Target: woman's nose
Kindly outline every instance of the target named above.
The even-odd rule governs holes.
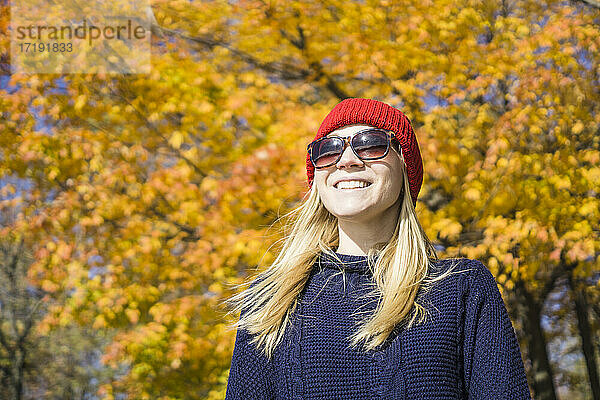
[[[355,165],[359,166],[363,164],[362,160],[361,160],[355,155],[350,146],[346,142],[345,148],[340,159],[336,165],[338,166],[336,167],[347,167]]]

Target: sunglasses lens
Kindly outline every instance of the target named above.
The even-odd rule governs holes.
[[[388,142],[387,136],[383,133],[379,131],[370,131],[353,136],[352,144],[358,155],[362,159],[368,160],[369,159],[374,159],[383,157],[387,150]]]
[[[366,160],[375,159],[383,157],[387,150],[388,142],[387,136],[384,132],[377,130],[370,130],[355,135],[351,140],[352,147],[361,159]],[[317,168],[331,165],[336,162],[338,158],[344,149],[344,143],[342,139],[334,137],[330,137],[314,143],[312,149],[312,158]]]
[[[317,167],[321,167],[329,165],[335,162],[339,156],[342,152],[344,147],[344,142],[339,138],[327,138],[314,144],[312,150],[313,157],[313,161]]]

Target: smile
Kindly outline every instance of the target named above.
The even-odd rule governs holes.
[[[357,181],[343,181],[338,183],[333,187],[339,190],[357,190],[364,189],[372,185],[368,182],[361,181],[355,180]]]

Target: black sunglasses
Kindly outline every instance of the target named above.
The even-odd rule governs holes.
[[[310,143],[307,148],[311,161],[315,168],[324,168],[336,164],[342,155],[348,143],[352,150],[357,157],[362,160],[375,160],[383,158],[388,154],[392,140],[396,145],[398,142],[393,131],[376,128],[369,128],[358,132],[354,136],[342,137],[336,136],[324,137]]]

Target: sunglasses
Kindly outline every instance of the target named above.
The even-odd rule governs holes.
[[[369,128],[358,132],[354,136],[343,137],[335,136],[325,137],[312,142],[307,147],[310,159],[315,168],[324,168],[336,164],[340,159],[348,143],[352,150],[357,157],[362,160],[375,160],[383,158],[388,154],[391,142],[398,143],[395,132],[377,128]]]

